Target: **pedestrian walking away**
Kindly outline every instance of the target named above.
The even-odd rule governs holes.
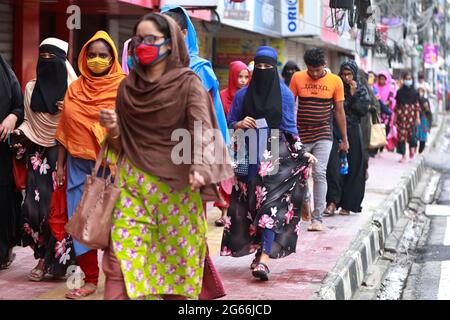
[[[365,191],[365,172],[364,153],[365,147],[362,139],[361,120],[367,114],[370,100],[367,90],[362,84],[359,77],[359,68],[354,60],[348,60],[341,65],[339,74],[344,83],[345,100],[344,104],[347,126],[347,132],[349,144],[349,151],[345,154],[348,161],[348,173],[344,174],[340,174],[340,161],[339,142],[342,140],[340,134],[335,125],[333,127],[333,144],[327,168],[327,207],[324,213],[325,216],[331,216],[335,214],[336,209],[341,208],[339,215],[348,215],[352,212],[362,212],[361,204],[363,200]]]
[[[67,166],[67,202],[69,219],[71,218],[82,196],[86,176],[91,174],[94,167],[96,158],[106,134],[105,129],[100,126],[99,121],[100,109],[115,109],[117,90],[120,83],[125,77],[119,62],[117,50],[113,41],[105,31],[98,31],[84,46],[79,54],[78,65],[81,75],[77,81],[73,82],[69,88],[65,98],[63,111],[56,134],[56,138],[60,143],[57,174],[58,184],[63,185],[64,167]],[[75,253],[77,258],[77,262],[85,275],[85,285],[80,288],[76,288],[67,292],[66,298],[73,299],[78,299],[95,293],[97,287],[99,272],[97,257],[97,250],[91,250],[74,240]]]
[[[219,200],[216,195],[216,184],[233,176],[229,157],[214,114],[214,106],[200,80],[189,67],[189,56],[180,29],[172,18],[156,13],[149,13],[135,25],[133,43],[136,66],[119,88],[116,112],[102,111],[100,120],[102,125],[109,129],[108,140],[118,153],[124,152],[125,162],[118,172],[121,183],[121,194],[114,211],[111,244],[104,257],[103,266],[106,278],[104,299],[115,299],[197,299],[201,291],[206,251],[206,234],[207,228],[202,202]],[[178,129],[188,130],[192,141],[202,141],[201,147],[188,154],[188,160],[178,165],[172,157],[173,149],[178,143],[171,138],[173,132]],[[211,141],[194,133],[194,122],[201,122],[204,132],[213,129],[217,132],[215,147],[211,154],[201,154]],[[216,153],[225,155],[223,164],[217,163],[210,157]],[[199,156],[204,160],[200,163],[191,163]]]
[[[258,145],[256,153],[257,163],[249,164],[247,172],[238,176],[237,184],[233,188],[221,245],[221,255],[239,257],[255,253],[255,257],[250,267],[254,276],[262,280],[268,280],[269,269],[268,264],[269,258],[281,258],[295,252],[301,223],[300,215],[308,169],[308,161],[312,163],[316,161],[315,157],[305,151],[299,139],[295,119],[295,103],[294,98],[288,87],[280,81],[277,69],[277,52],[272,47],[262,46],[257,49],[255,60],[255,67],[249,87],[239,90],[235,96],[228,120],[230,129],[256,130],[257,141],[244,142],[237,134],[238,146],[243,145],[250,161],[253,157],[250,145]],[[278,155],[272,148],[274,143],[278,146]],[[257,127],[257,123],[262,121],[268,124]],[[272,130],[280,130],[278,137]]]
[[[336,122],[342,141],[339,145],[339,151],[348,152],[349,148],[344,107],[344,86],[340,77],[325,70],[326,63],[324,50],[318,48],[313,48],[306,51],[304,57],[307,70],[295,73],[291,82],[290,89],[298,99],[297,123],[299,134],[306,151],[312,153],[319,161],[313,166],[314,196],[314,209],[308,231],[323,231],[322,216],[326,206],[327,183],[326,176],[327,165],[332,146],[332,114],[334,105]]]
[[[13,174],[13,159],[14,155],[13,151],[8,144],[8,136],[23,120],[24,115],[23,98],[21,88],[16,76],[11,68],[0,53],[0,155],[0,270],[9,268],[15,258],[15,254],[12,249],[21,243],[20,230],[20,208],[22,200],[22,194],[16,190]]]
[[[41,43],[39,50],[39,57],[37,67],[37,78],[29,82],[26,86],[24,100],[24,108],[25,112],[24,121],[12,137],[18,154],[26,164],[27,170],[27,182],[25,191],[26,195],[22,207],[23,231],[23,246],[29,246],[33,249],[35,259],[39,260],[37,266],[30,271],[29,280],[34,281],[41,281],[47,273],[56,276],[65,276],[68,265],[73,263],[73,259],[60,259],[73,251],[72,239],[68,236],[58,242],[52,233],[49,224],[50,206],[53,192],[58,188],[56,177],[58,150],[57,142],[55,138],[56,130],[60,119],[63,102],[68,86],[77,79],[75,72],[67,60],[68,43],[56,38],[48,38]]]

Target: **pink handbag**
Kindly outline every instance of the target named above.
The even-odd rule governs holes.
[[[387,138],[387,142],[386,149],[389,151],[393,151],[396,147],[398,143],[398,136],[397,129],[395,125],[391,125],[390,131]]]

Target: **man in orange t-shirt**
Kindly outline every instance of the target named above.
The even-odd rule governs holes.
[[[304,60],[308,70],[297,72],[293,75],[289,88],[298,99],[297,125],[300,137],[306,151],[312,153],[319,161],[313,166],[314,196],[314,210],[312,214],[312,222],[307,231],[322,231],[322,215],[326,205],[327,184],[326,175],[327,166],[332,146],[332,131],[333,105],[335,109],[334,115],[342,137],[342,141],[339,147],[340,151],[348,152],[349,147],[347,136],[346,121],[344,107],[344,86],[340,77],[325,70],[326,63],[324,50],[317,48],[313,48],[305,51]]]

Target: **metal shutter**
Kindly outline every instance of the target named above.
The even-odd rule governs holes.
[[[14,8],[12,4],[8,4],[0,3],[0,52],[2,56],[6,61],[8,63],[12,66],[13,58],[13,49],[14,45],[13,38],[14,30],[13,25],[14,17],[13,12],[14,14]]]

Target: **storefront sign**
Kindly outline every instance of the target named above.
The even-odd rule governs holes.
[[[437,66],[438,60],[438,49],[439,49],[438,45],[430,44],[426,44],[424,47],[424,62],[425,68],[433,68]]]
[[[223,24],[237,28],[274,37],[281,37],[282,10],[280,4],[281,4],[280,0],[246,0],[242,2],[231,2],[228,0],[220,0],[217,10]]]
[[[281,2],[278,0],[258,0],[255,2],[254,13],[255,14],[254,21],[254,31],[264,34],[279,36],[281,36],[281,5],[280,7]]]
[[[254,5],[255,0],[247,0],[243,2],[231,2],[228,0],[220,0],[218,6],[217,11],[220,17],[223,24],[242,29],[247,30],[253,30],[253,19],[254,15],[252,13]]]
[[[319,36],[321,28],[321,1],[288,0],[281,0],[282,35],[286,37],[299,36]],[[306,11],[308,14],[304,15]]]
[[[122,2],[131,4],[143,7],[152,9],[155,6],[156,2],[155,0],[119,0],[119,2]]]
[[[218,5],[219,0],[162,0],[161,2],[161,6],[166,5],[178,5],[186,7],[217,7]]]

